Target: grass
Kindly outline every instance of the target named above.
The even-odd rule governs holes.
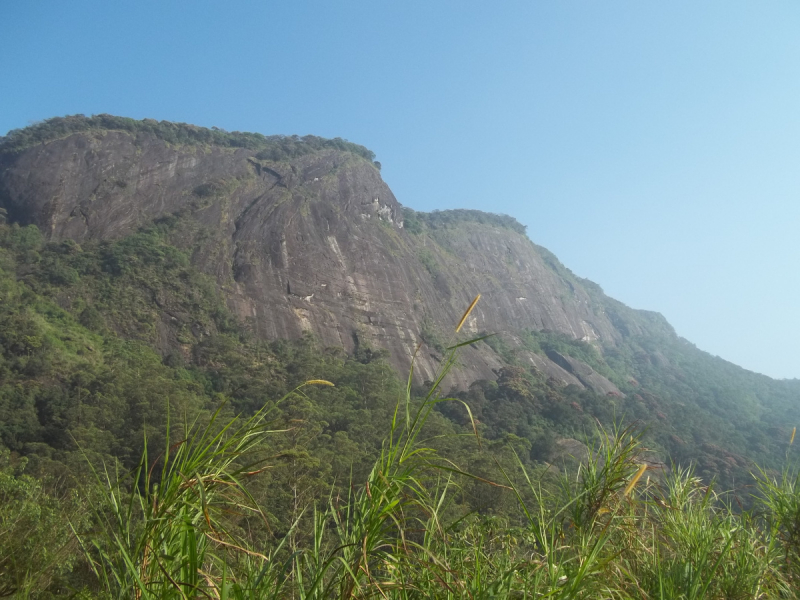
[[[248,492],[248,481],[270,467],[258,448],[271,431],[266,410],[248,419],[222,420],[220,409],[204,423],[187,424],[161,455],[151,458],[146,450],[138,467],[128,478],[105,472],[95,473],[104,496],[94,504],[97,532],[79,537],[100,587],[96,595],[112,598],[216,598],[220,599],[427,598],[610,598],[665,599],[795,598],[800,566],[800,480],[797,471],[787,470],[778,479],[765,472],[757,473],[758,496],[753,511],[736,511],[689,469],[649,467],[639,433],[632,425],[607,431],[598,426],[586,459],[571,472],[551,468],[528,473],[520,460],[515,472],[504,470],[504,482],[481,481],[517,498],[518,515],[503,519],[459,512],[454,500],[463,481],[478,480],[432,449],[424,425],[437,403],[451,401],[439,395],[439,384],[454,365],[459,348],[477,341],[453,339],[431,389],[422,401],[412,400],[410,374],[405,396],[398,401],[383,448],[365,482],[352,481],[347,497],[332,497],[307,507],[287,533],[272,535],[266,514]],[[332,385],[323,380],[310,380],[303,385]],[[459,329],[477,301],[477,297],[459,323]]]

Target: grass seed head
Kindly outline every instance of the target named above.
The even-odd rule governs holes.
[[[458,333],[462,327],[468,317],[480,299],[481,295],[479,293],[472,302],[462,317],[457,326],[455,331]]]
[[[641,464],[638,470],[632,479],[623,492],[623,496],[627,496],[633,489],[638,481],[647,469],[647,464]]]

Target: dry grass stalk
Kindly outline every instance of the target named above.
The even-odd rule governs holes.
[[[467,319],[471,312],[474,308],[482,296],[479,293],[472,302],[462,317],[457,326],[455,331],[458,333]]]
[[[623,496],[627,496],[632,491],[636,484],[642,476],[647,469],[647,464],[641,464],[638,470],[632,479],[623,492]]]

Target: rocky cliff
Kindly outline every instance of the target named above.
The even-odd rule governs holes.
[[[633,329],[653,327],[674,335],[663,319],[628,309],[606,298],[598,288],[573,276],[549,252],[533,244],[514,220],[469,211],[424,215],[404,210],[384,181],[370,156],[354,145],[311,143],[319,138],[259,138],[254,144],[202,138],[198,127],[186,130],[195,137],[165,136],[163,126],[122,125],[112,119],[102,127],[90,119],[28,139],[13,131],[0,145],[0,203],[12,221],[36,224],[50,240],[102,240],[122,237],[159,219],[180,217],[176,243],[192,252],[193,263],[215,278],[231,309],[265,338],[293,338],[310,331],[324,343],[354,351],[357,347],[386,348],[394,365],[404,373],[420,343],[416,367],[419,380],[432,378],[455,323],[477,293],[483,297],[465,327],[470,333],[505,332],[509,344],[521,347],[517,333],[524,330],[556,332],[603,349],[612,348]],[[556,353],[522,352],[528,362],[554,379],[607,394],[620,394],[616,386],[582,361]],[[498,353],[485,343],[465,351],[453,382],[465,386],[477,379],[492,378],[502,362]]]

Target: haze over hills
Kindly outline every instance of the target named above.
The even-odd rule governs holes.
[[[407,372],[419,343],[415,366],[418,384],[433,378],[455,323],[477,293],[483,297],[465,327],[472,335],[499,334],[465,350],[449,382],[470,403],[493,434],[512,433],[534,445],[543,438],[541,418],[563,425],[560,435],[566,435],[587,417],[638,419],[649,428],[660,457],[699,461],[703,476],[743,477],[753,460],[768,463],[781,456],[794,424],[800,422],[800,381],[776,381],[706,354],[678,336],[660,314],[631,309],[605,295],[598,285],[575,276],[545,249],[534,245],[514,218],[475,211],[415,212],[403,207],[380,177],[380,166],[369,149],[344,141],[225,132],[186,125],[99,115],[66,117],[12,132],[0,141],[0,204],[10,223],[36,226],[53,252],[67,243],[78,249],[53,258],[52,269],[66,269],[61,288],[48,291],[64,310],[85,310],[95,292],[77,283],[84,275],[70,256],[94,248],[148,241],[184,253],[191,267],[211,278],[225,305],[243,327],[262,340],[298,339],[309,333],[324,347],[339,347],[352,356],[384,352],[397,373]],[[115,336],[147,342],[163,356],[193,362],[198,346],[221,332],[216,321],[199,318],[183,287],[142,280],[139,288],[148,309],[133,323],[129,313],[103,314]],[[133,249],[124,260],[146,263]],[[122,273],[129,265],[123,262],[113,267]]]

